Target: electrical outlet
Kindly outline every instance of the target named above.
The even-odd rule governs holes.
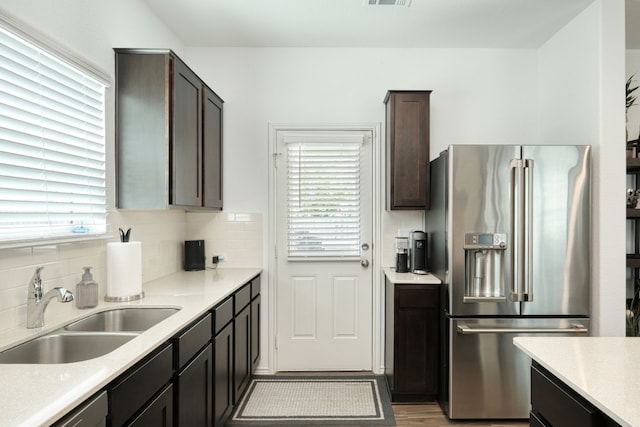
[[[216,265],[217,264],[222,261],[225,260],[225,256],[222,254],[220,255],[214,255],[212,258],[212,264]]]

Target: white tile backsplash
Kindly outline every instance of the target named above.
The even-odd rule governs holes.
[[[263,268],[263,215],[259,213],[233,213],[225,212],[215,213],[191,212],[187,215],[187,235],[189,240],[205,239],[206,266],[211,267],[211,260],[214,255],[224,255],[225,259],[218,264],[218,268]]]
[[[109,220],[114,237],[110,239],[24,248],[0,250],[0,332],[13,327],[26,324],[26,309],[27,287],[36,266],[41,265],[45,267],[41,274],[45,291],[57,286],[66,287],[75,293],[75,284],[80,281],[84,266],[92,266],[93,275],[100,287],[100,299],[106,294],[106,242],[119,241],[118,228],[125,230],[131,228],[131,241],[142,241],[143,290],[144,283],[182,270],[184,240],[204,239],[209,264],[212,255],[225,254],[226,260],[219,264],[219,268],[262,267],[263,214],[247,213],[187,213],[177,210],[163,211],[114,211],[109,213]],[[76,310],[75,303],[61,304],[53,301],[46,310],[53,313],[63,310]]]
[[[383,211],[382,220],[383,225],[382,230],[382,267],[395,267],[395,238],[398,234],[398,230],[423,230],[423,211]]]

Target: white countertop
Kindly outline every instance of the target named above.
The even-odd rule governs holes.
[[[182,308],[181,310],[105,356],[76,363],[62,364],[0,364],[0,426],[25,426],[48,425],[60,418],[117,377],[183,328],[261,272],[261,269],[219,269],[191,272],[181,272],[144,284],[145,299],[128,303],[107,303],[102,300],[96,308],[88,310],[66,310],[64,314],[52,312],[50,318],[45,311],[45,327],[35,330],[20,327],[0,335],[0,351],[21,342],[41,335],[94,312],[125,306],[169,306]]]
[[[518,337],[514,339],[515,345],[553,374],[622,426],[640,426],[640,406],[638,402],[640,394],[640,338],[606,337]]]
[[[383,269],[386,276],[390,283],[395,284],[441,284],[441,280],[436,277],[430,273],[423,275],[411,273],[396,273],[394,268],[384,267]]]

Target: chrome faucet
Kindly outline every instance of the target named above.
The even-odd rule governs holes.
[[[28,286],[27,311],[27,328],[36,328],[44,326],[44,312],[50,301],[56,296],[58,301],[64,303],[73,301],[74,297],[72,292],[62,287],[57,287],[52,289],[43,295],[42,281],[40,276],[43,266],[37,266],[33,276]]]

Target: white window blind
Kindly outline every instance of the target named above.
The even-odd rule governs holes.
[[[330,258],[348,258],[359,257],[359,251],[361,228],[360,216],[361,212],[360,199],[360,152],[362,145],[362,140],[355,141],[323,142],[287,141],[288,255],[290,259],[315,257]]]
[[[69,65],[30,42],[0,27],[0,243],[85,237],[106,233],[105,130],[105,85],[83,70]]]

